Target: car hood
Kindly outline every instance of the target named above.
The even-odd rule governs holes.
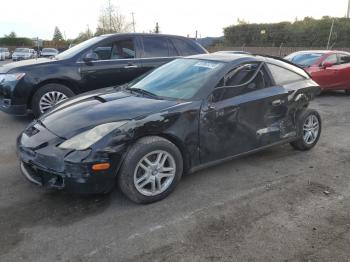
[[[54,61],[54,60],[47,58],[40,58],[38,59],[34,59],[24,60],[16,62],[10,63],[0,66],[0,73],[6,73],[13,69],[29,66],[33,65],[37,65],[47,63],[53,63]]]
[[[82,132],[100,124],[125,120],[131,120],[141,116],[145,116],[155,112],[161,111],[180,103],[179,101],[169,100],[161,100],[140,96],[124,91],[109,91],[104,90],[87,93],[71,99],[59,105],[49,112],[45,114],[39,119],[44,126],[53,133],[60,137],[67,139],[78,133]]]

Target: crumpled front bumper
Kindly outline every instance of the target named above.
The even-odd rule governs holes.
[[[91,156],[91,150],[81,151],[67,151],[57,148],[57,144],[61,143],[63,139],[55,136],[43,127],[39,127],[41,133],[38,137],[37,141],[33,142],[33,146],[29,146],[28,137],[23,133],[17,138],[17,154],[20,161],[20,165],[21,171],[28,181],[39,186],[67,191],[72,193],[85,194],[105,193],[111,191],[115,184],[116,174],[116,169],[120,161],[118,157],[110,158],[106,156],[97,159]],[[91,167],[93,164],[107,161],[111,163],[111,168],[104,171],[93,171]],[[34,134],[30,139],[36,139]]]

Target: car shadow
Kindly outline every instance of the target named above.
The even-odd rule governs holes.
[[[318,96],[323,97],[327,97],[331,96],[336,97],[350,97],[350,96],[343,91],[335,90],[333,91],[329,90],[325,90],[327,91],[322,91],[320,95]]]

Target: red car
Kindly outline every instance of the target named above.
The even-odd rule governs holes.
[[[336,51],[323,50],[319,51],[306,51],[296,52],[288,55],[285,59],[304,68],[311,76],[313,80],[317,82],[323,90],[345,90],[346,94],[350,94],[350,53],[342,51]]]

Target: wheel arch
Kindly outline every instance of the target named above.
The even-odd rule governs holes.
[[[191,166],[190,154],[188,152],[185,147],[185,146],[181,140],[177,137],[173,135],[165,133],[154,133],[150,134],[145,134],[136,138],[132,141],[128,147],[127,151],[129,150],[131,146],[139,140],[146,137],[158,136],[167,140],[174,144],[179,150],[182,156],[183,160],[183,172],[186,173],[190,170]],[[118,169],[118,173],[119,173],[119,169],[122,163],[121,163]],[[124,159],[121,161],[124,162]]]
[[[78,86],[70,81],[65,79],[48,79],[39,83],[32,89],[27,101],[27,107],[31,109],[32,105],[32,100],[35,93],[42,87],[48,84],[60,84],[65,86],[71,90],[74,94],[78,94],[81,92]]]

